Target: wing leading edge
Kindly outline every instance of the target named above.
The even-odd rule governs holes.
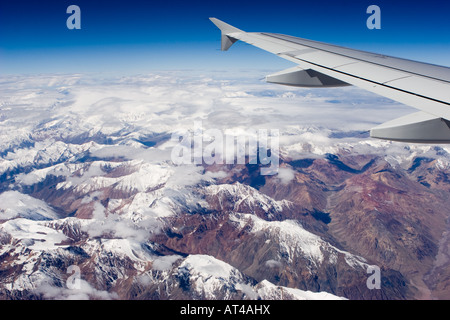
[[[293,62],[298,66],[265,77],[268,82],[301,87],[336,87],[350,85],[354,85],[413,107],[421,111],[404,117],[390,121],[371,129],[371,137],[376,138],[397,141],[423,143],[450,143],[450,68],[409,60],[372,53],[290,36],[270,33],[250,32],[243,31],[215,18],[209,18],[221,31],[221,49],[226,52],[236,41],[240,40]]]

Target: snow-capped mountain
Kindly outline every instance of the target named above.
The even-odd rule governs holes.
[[[445,146],[410,145],[369,139],[364,128],[411,110],[354,88],[308,90],[287,88],[258,83],[238,84],[209,76],[160,73],[152,75],[103,79],[82,75],[55,75],[4,77],[0,79],[0,289],[1,299],[385,299],[448,298],[448,245],[450,150]],[[215,129],[227,136],[242,136],[250,128],[279,130],[279,167],[276,175],[261,175],[261,164],[241,163],[223,164],[189,163],[176,165],[171,157],[179,133],[195,132],[195,121],[201,121],[204,130]],[[373,267],[380,271],[379,288],[369,287]],[[323,110],[322,117],[317,117],[317,109]]]

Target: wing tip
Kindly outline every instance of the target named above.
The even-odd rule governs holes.
[[[221,50],[223,51],[227,51],[238,39],[232,37],[228,35],[228,34],[236,32],[241,32],[243,31],[226,23],[216,18],[212,17],[209,17],[210,21],[214,23],[220,30],[221,32]]]
[[[241,32],[243,31],[239,29],[214,17],[210,17],[209,20],[215,24],[221,31],[223,34],[227,34],[235,32]]]

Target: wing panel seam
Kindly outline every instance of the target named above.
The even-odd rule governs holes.
[[[281,38],[276,36],[276,35],[265,33],[260,33],[266,36],[274,38],[279,40],[293,43],[299,45],[311,48],[317,50],[345,57],[368,63],[382,67],[386,67],[395,70],[407,73],[413,75],[415,75],[434,80],[447,83],[450,83],[450,81],[445,80],[430,76],[419,73],[413,72],[398,68],[388,66],[378,63],[365,60],[360,58],[356,58],[351,56],[340,53],[337,53],[329,50],[323,49],[318,48],[311,45],[297,43],[291,40]]]
[[[419,94],[415,93],[402,89],[387,85],[385,83],[381,83],[371,80],[357,76],[338,70],[318,64],[310,62],[306,60],[295,58],[296,59],[309,64],[329,70],[335,72],[358,79],[388,88],[405,93],[413,95],[432,101],[444,104],[450,106],[450,103],[436,99]]]

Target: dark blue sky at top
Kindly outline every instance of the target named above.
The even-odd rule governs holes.
[[[274,0],[244,1],[226,0],[218,1],[161,1],[61,0],[57,1],[42,0],[29,2],[19,1],[0,1],[0,73],[91,72],[141,72],[170,69],[220,69],[245,68],[275,69],[291,66],[289,62],[242,43],[237,44],[226,53],[220,52],[220,32],[207,18],[214,16],[243,30],[281,33],[355,48],[439,64],[450,65],[450,1],[381,1],[377,0],[341,1],[301,1],[278,1]],[[371,3],[381,7],[381,30],[369,30],[366,26],[367,15],[366,10]],[[66,10],[70,4],[77,4],[81,10],[81,30],[69,30],[66,26],[67,15]]]

